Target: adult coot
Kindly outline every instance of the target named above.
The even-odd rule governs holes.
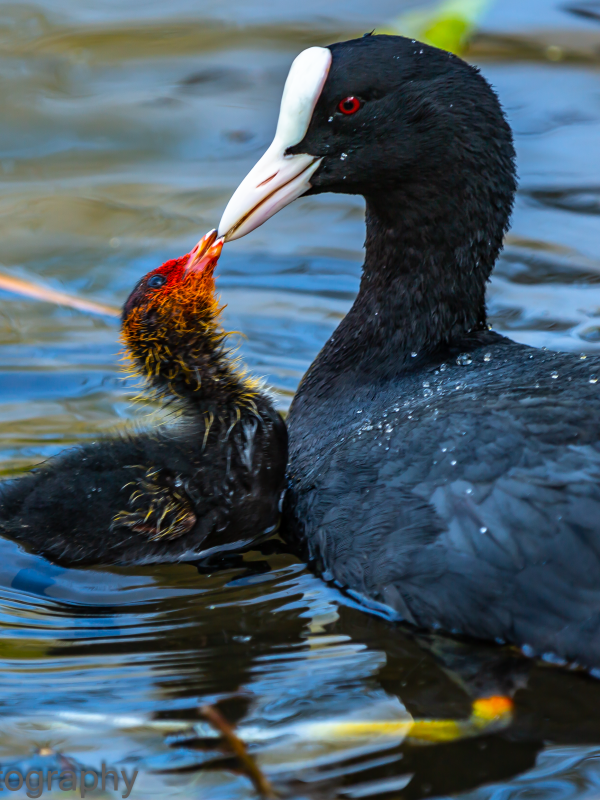
[[[286,426],[258,382],[244,373],[226,345],[226,333],[221,329],[213,273],[223,244],[212,231],[189,255],[167,262],[140,280],[123,307],[122,334],[133,372],[143,377],[152,393],[181,412],[176,423],[152,431],[111,438],[65,452],[24,477],[4,485],[0,497],[0,533],[61,564],[136,564],[196,559],[245,546],[276,527],[287,458]]]
[[[366,256],[358,299],[303,378],[289,415],[290,451],[287,520],[321,571],[368,602],[389,609],[399,617],[418,626],[519,644],[527,654],[600,668],[600,400],[600,360],[532,349],[488,330],[484,292],[508,225],[516,187],[512,134],[495,94],[478,70],[453,55],[398,36],[369,36],[303,52],[292,66],[284,92],[275,141],[230,200],[220,227],[229,240],[245,234],[302,193],[332,192],[362,194],[366,200]]]

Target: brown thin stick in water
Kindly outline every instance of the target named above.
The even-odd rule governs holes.
[[[248,752],[245,744],[236,734],[234,730],[216,708],[210,705],[203,705],[199,710],[202,715],[217,731],[221,733],[232,751],[238,759],[245,772],[252,782],[259,795],[263,798],[276,798],[277,796],[271,785]]]
[[[121,314],[118,308],[93,301],[80,298],[60,291],[54,290],[27,280],[0,273],[0,288],[15,293],[36,299],[69,307],[82,311],[106,316],[117,317]]]

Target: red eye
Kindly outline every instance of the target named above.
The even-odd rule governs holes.
[[[350,115],[356,113],[359,109],[361,107],[361,103],[359,99],[353,96],[349,96],[340,101],[337,108],[342,113],[346,115]]]

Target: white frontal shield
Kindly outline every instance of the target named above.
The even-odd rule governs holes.
[[[285,155],[287,149],[301,142],[307,132],[313,112],[326,80],[332,60],[331,52],[326,48],[312,47],[299,54],[292,64],[284,88],[277,127],[273,142],[265,153],[240,184],[228,203],[219,225],[219,236],[228,241],[242,237],[259,226],[276,213],[310,188],[310,179],[323,159],[306,154]]]

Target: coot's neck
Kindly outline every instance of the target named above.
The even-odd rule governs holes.
[[[469,208],[468,204],[446,197],[440,202],[439,187],[420,185],[366,198],[366,256],[359,293],[353,306],[325,346],[305,377],[299,393],[316,390],[322,392],[342,381],[345,391],[349,382],[365,383],[388,378],[418,364],[445,345],[462,338],[466,333],[486,327],[485,286],[502,243],[503,225],[477,212],[485,207],[486,199]]]
[[[412,211],[410,197],[405,192],[377,198],[368,198],[366,209],[366,255],[359,295],[347,322],[350,326],[363,332],[366,348],[376,361],[396,361],[415,353],[427,353],[475,328],[482,328],[486,326],[485,286],[497,253],[490,254],[488,242],[477,241],[475,232],[470,232],[454,218],[455,208],[439,208],[430,216],[419,210]],[[432,209],[433,204],[423,204],[423,198],[415,197],[413,201]]]

